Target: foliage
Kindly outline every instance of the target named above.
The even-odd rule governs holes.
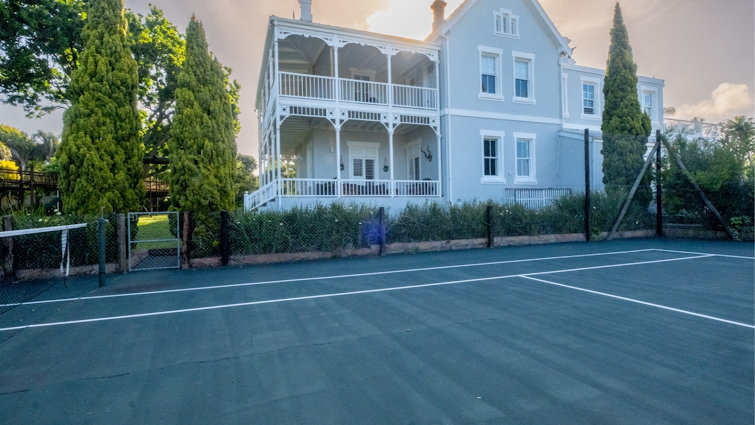
[[[631,187],[643,166],[647,140],[651,130],[650,118],[641,109],[637,93],[637,66],[634,62],[627,29],[624,23],[619,3],[615,7],[614,24],[611,30],[611,39],[604,88],[605,106],[602,119],[603,144],[602,153],[604,158],[603,163],[604,183],[608,192],[622,188]],[[650,202],[651,194],[648,175],[638,192],[635,199],[646,206]]]
[[[242,206],[245,192],[251,193],[255,191],[259,188],[259,178],[253,173],[257,168],[257,163],[255,158],[249,155],[239,154],[237,156],[236,176],[235,180],[236,196],[236,206]]]
[[[133,55],[138,65],[139,81],[139,96],[140,106],[145,110],[143,139],[146,152],[156,156],[169,138],[175,104],[175,95],[180,69],[185,57],[185,38],[179,31],[164,15],[163,11],[151,4],[149,14],[145,17],[127,10],[126,15],[129,27],[129,39]]]
[[[0,124],[0,142],[2,142],[2,146],[6,147],[10,156],[6,157],[4,153],[0,153],[0,156],[8,159],[12,158],[16,160],[22,170],[26,170],[27,165],[30,161],[47,162],[53,157],[60,143],[54,134],[45,132],[41,130],[31,136],[12,127],[6,125]]]
[[[688,140],[682,136],[678,136],[670,142],[674,155],[678,155],[695,180],[719,212],[727,220],[739,216],[753,216],[755,205],[753,201],[753,180],[752,175],[746,178],[743,174],[742,164],[735,151],[719,144],[705,139]],[[680,169],[675,160],[666,160],[663,172],[664,209],[671,220],[683,223],[702,223],[713,229],[718,223]]]
[[[20,176],[17,172],[19,167],[13,161],[9,160],[0,160],[0,178],[6,180],[19,180]],[[8,170],[13,171],[8,173]]]
[[[126,36],[126,22],[124,18],[122,0],[92,0],[89,5],[87,22],[82,34],[85,48],[82,53],[80,66],[73,74],[70,86],[72,105],[64,114],[63,140],[58,153],[60,168],[60,188],[67,211],[79,214],[96,214],[102,210],[106,213],[139,210],[144,197],[144,188],[142,180],[142,149],[139,137],[140,121],[137,106],[138,76],[136,63],[131,54]]]
[[[185,62],[179,75],[176,93],[176,110],[169,143],[170,161],[170,197],[172,210],[191,211],[200,215],[222,210],[233,210],[235,203],[236,149],[233,111],[230,97],[226,89],[226,75],[220,63],[210,54],[202,25],[193,16],[187,29]]]
[[[71,99],[68,89],[72,72],[78,67],[81,48],[83,44],[82,33],[85,17],[84,0],[4,0],[0,5],[0,92],[5,98],[4,103],[23,107],[29,116],[40,115],[50,112],[55,109],[65,107]]]
[[[744,170],[749,173],[752,169],[754,164],[755,146],[755,124],[752,118],[747,118],[744,116],[738,116],[731,120],[726,120],[719,125],[722,134],[720,140],[721,145],[733,153],[742,165]]]

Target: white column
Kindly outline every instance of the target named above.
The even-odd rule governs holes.
[[[280,130],[281,126],[281,122],[278,98],[274,103],[276,116],[275,120],[276,126],[276,135],[274,160],[277,167],[277,172],[275,178],[279,182],[276,186],[276,193],[278,196],[278,201],[279,209],[282,204],[280,197],[282,195],[281,190],[281,134]],[[279,52],[279,43],[277,29],[277,23],[274,29],[275,38],[274,51],[274,63],[276,87],[274,91],[277,99],[280,92],[279,87],[279,74],[280,70],[279,63],[280,59]]]
[[[390,187],[391,197],[395,197],[394,178],[394,130],[391,123],[391,129],[388,130],[389,138],[389,144],[390,166],[390,178],[391,182],[389,186]]]
[[[341,172],[340,168],[341,160],[341,148],[340,132],[341,128],[340,119],[336,121],[339,123],[335,126],[336,134],[336,164],[337,176],[336,183],[337,187],[336,192],[337,197],[341,197],[342,188],[341,179]]]
[[[441,141],[442,139],[440,129],[440,120],[438,120],[438,131],[436,132],[437,148],[437,152],[436,159],[437,163],[438,181],[438,193],[435,195],[442,196],[442,175],[441,177],[442,169]]]

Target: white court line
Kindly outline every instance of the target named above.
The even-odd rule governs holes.
[[[742,259],[755,260],[755,257],[738,256],[734,255],[718,254],[706,253],[694,252],[674,250],[662,249],[652,249],[650,250],[655,251],[673,253],[687,254],[694,255],[703,255],[707,254],[720,257],[731,258]]]
[[[692,312],[652,303],[605,293],[577,287],[539,279],[524,275],[519,276],[526,279],[566,288],[589,293],[639,304],[658,308],[681,313],[698,317],[749,328],[755,329],[755,326],[747,324],[724,319]]]
[[[650,249],[574,255],[515,260],[468,264],[397,270],[343,275],[337,275],[318,277],[289,279],[246,283],[199,287],[143,292],[94,296],[86,296],[73,298],[33,301],[24,303],[6,304],[0,304],[0,307],[9,307],[23,305],[29,305],[76,301],[148,295],[184,292],[222,289],[240,287],[309,281],[360,277],[425,271],[458,268],[475,267],[516,263],[578,258],[648,252],[653,251]]]
[[[535,273],[507,275],[503,276],[480,278],[425,284],[347,292],[281,299],[230,304],[187,309],[175,310],[120,316],[116,316],[60,322],[55,322],[4,328],[0,328],[0,332],[7,331],[75,324],[96,322],[155,316],[230,308],[236,307],[304,300],[332,297],[394,291],[452,285],[456,284],[497,280],[520,277],[581,271],[651,264],[689,260],[709,257],[713,255],[701,256],[618,264],[612,265],[596,266]]]

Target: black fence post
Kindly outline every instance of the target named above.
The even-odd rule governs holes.
[[[221,212],[221,261],[223,266],[228,265],[229,261],[230,254],[229,239],[229,213],[226,209]]]
[[[5,271],[6,277],[13,278],[15,277],[14,268],[13,237],[9,237],[4,239],[5,247],[6,245],[5,266]],[[3,231],[12,231],[13,229],[12,221],[13,217],[9,215],[5,215],[2,220],[3,226]]]
[[[662,144],[658,142],[658,147],[656,153],[656,229],[656,235],[659,237],[663,237],[663,220],[662,197],[662,155]],[[661,137],[661,130],[656,130],[656,137],[659,141]]]
[[[584,203],[585,221],[584,225],[586,241],[590,242],[592,238],[591,235],[592,230],[591,227],[591,191],[590,154],[589,133],[589,129],[585,129],[584,137],[585,147],[585,205]]]
[[[493,205],[487,205],[487,215],[486,219],[487,223],[487,248],[493,248],[495,244],[494,240],[495,236],[493,224],[494,214],[494,209]]]
[[[98,220],[98,237],[99,259],[99,286],[104,288],[105,284],[106,264],[106,224],[107,220],[103,217]]]
[[[378,219],[379,217],[380,244],[379,255],[386,255],[386,236],[385,213],[385,208],[380,206],[379,210],[379,214]]]

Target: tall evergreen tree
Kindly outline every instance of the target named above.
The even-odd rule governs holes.
[[[193,15],[186,32],[186,55],[184,64],[178,78],[176,93],[176,110],[169,143],[170,173],[170,196],[172,209],[195,212],[201,215],[213,211],[234,208],[234,182],[236,171],[236,152],[233,104],[226,88],[227,81],[223,66],[210,54],[203,26]]]
[[[71,105],[64,114],[64,130],[58,158],[61,171],[60,184],[64,206],[68,212],[82,214],[135,211],[140,209],[145,192],[142,180],[142,148],[140,138],[140,118],[137,108],[137,94],[139,83],[136,64],[128,45],[122,0],[92,0],[89,4],[86,24],[82,33],[84,45],[78,69],[74,71],[69,89],[71,96]]]
[[[647,140],[651,130],[650,117],[642,111],[637,92],[637,66],[634,62],[627,29],[624,23],[619,2],[615,7],[614,23],[610,33],[611,39],[604,88],[605,106],[602,119],[603,145],[602,153],[604,158],[603,163],[604,183],[609,192],[631,187],[636,179],[643,166]],[[651,197],[649,184],[647,179],[638,192],[638,200],[649,202]]]

